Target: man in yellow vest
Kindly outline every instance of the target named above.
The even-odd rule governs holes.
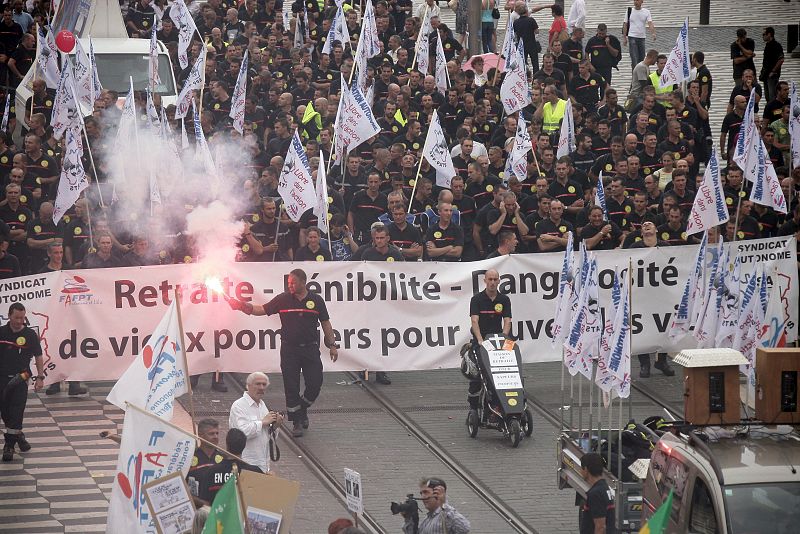
[[[656,67],[657,65],[656,71],[650,74],[650,80],[655,89],[657,103],[660,104],[666,108],[672,108],[672,104],[669,102],[673,91],[677,89],[677,85],[668,85],[662,88],[660,86],[660,77],[665,67],[667,59],[667,56],[663,54],[659,54],[657,57]]]
[[[566,100],[561,99],[554,85],[549,85],[544,88],[542,99],[534,114],[534,118],[542,120],[542,132],[551,135],[559,131],[560,124],[564,116],[566,104]]]

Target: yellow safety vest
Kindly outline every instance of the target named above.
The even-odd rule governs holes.
[[[656,95],[659,95],[673,92],[673,85],[668,85],[663,88],[660,87],[660,77],[658,73],[654,71],[649,76],[652,84],[655,90]],[[663,101],[658,102],[667,108],[672,108],[672,106],[669,102]]]
[[[566,104],[566,100],[559,99],[554,108],[550,102],[544,103],[542,118],[543,120],[542,131],[548,134],[552,134],[558,131],[565,112]]]

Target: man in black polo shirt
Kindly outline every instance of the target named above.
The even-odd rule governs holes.
[[[27,452],[31,448],[22,431],[23,417],[28,395],[28,381],[32,376],[29,359],[34,358],[38,374],[33,377],[35,390],[40,392],[44,383],[44,366],[38,333],[26,325],[26,308],[20,303],[12,303],[8,311],[9,320],[7,324],[0,327],[0,414],[5,426],[5,442],[2,458],[4,462],[13,460],[14,448],[17,444],[21,452]]]
[[[587,59],[582,59],[578,65],[577,75],[573,76],[568,85],[570,95],[577,102],[583,105],[588,112],[595,112],[597,109],[597,104],[604,96],[605,81],[600,75],[591,72],[591,62]]]
[[[353,229],[356,240],[361,244],[367,243],[371,224],[387,211],[388,207],[388,201],[386,195],[380,192],[380,177],[378,173],[370,173],[367,179],[367,188],[355,193],[352,200],[347,218],[348,226]]]
[[[366,245],[361,249],[360,253],[354,256],[351,260],[378,261],[392,262],[399,261],[404,261],[404,257],[399,248],[391,244],[388,230],[386,226],[379,222],[377,222],[372,225],[370,232],[372,240],[370,245]]]
[[[456,262],[460,260],[464,245],[464,237],[463,230],[457,225],[452,222],[453,207],[451,203],[443,202],[438,205],[440,218],[437,224],[435,224],[428,228],[425,238],[425,242],[428,259],[438,261]]]
[[[391,212],[392,222],[386,227],[389,235],[389,242],[400,250],[404,258],[409,261],[414,261],[422,258],[423,252],[422,236],[418,228],[408,223],[407,213],[403,203],[392,207]]]
[[[554,199],[550,204],[550,212],[549,217],[538,222],[535,227],[538,248],[540,252],[561,252],[565,251],[567,243],[567,233],[573,231],[573,225],[562,218],[564,211],[564,206],[562,202]]]
[[[335,362],[338,358],[338,345],[335,340],[335,336],[325,302],[319,295],[307,291],[306,284],[306,273],[301,269],[293,269],[287,277],[287,290],[265,304],[260,305],[233,299],[228,300],[230,307],[246,314],[259,316],[279,314],[281,322],[281,368],[283,377],[288,417],[293,423],[293,436],[298,437],[303,436],[303,430],[309,426],[307,410],[319,395],[323,379],[323,368],[320,356],[318,323],[322,326],[325,346],[329,348],[331,361]],[[300,376],[302,372],[306,389],[300,394]]]

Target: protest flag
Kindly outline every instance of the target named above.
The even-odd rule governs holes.
[[[328,203],[327,180],[324,157],[324,153],[320,150],[320,155],[317,173],[316,184],[315,188],[316,194],[316,202],[313,209],[313,214],[317,217],[318,221],[317,225],[326,235],[329,231],[328,216]]]
[[[450,188],[451,179],[457,175],[447,141],[439,120],[438,112],[434,110],[433,116],[428,130],[423,148],[423,155],[436,172],[436,185],[440,187]]]
[[[238,473],[234,472],[218,491],[211,505],[208,517],[202,531],[203,534],[245,534],[246,526],[238,489]]]
[[[698,249],[695,258],[694,267],[687,280],[677,309],[672,315],[672,319],[668,331],[668,335],[671,339],[676,340],[681,338],[687,334],[696,316],[696,309],[703,290],[702,285],[702,274],[704,265],[706,248],[709,233],[705,232]]]
[[[563,119],[561,123],[560,132],[557,148],[557,158],[569,155],[576,150],[576,145],[574,121],[571,99],[567,98]]]
[[[720,174],[720,167],[716,147],[714,147],[705,169],[703,181],[697,192],[687,223],[686,234],[690,235],[716,227],[728,221],[729,216]]]
[[[603,212],[603,220],[608,222],[608,212],[607,208],[605,191],[603,181],[603,173],[601,169],[598,178],[595,194],[595,199],[594,201],[595,205],[601,207]]]
[[[551,329],[553,347],[563,344],[565,338],[567,333],[571,316],[574,306],[577,302],[577,292],[575,276],[573,271],[574,267],[574,238],[572,232],[567,232],[567,244],[562,262],[562,266],[559,281],[559,291],[556,298],[555,308],[555,312]]]
[[[691,66],[690,61],[688,42],[688,18],[687,16],[679,32],[676,43],[668,57],[664,68],[659,78],[659,86],[662,88],[683,82],[689,79]]]
[[[245,102],[247,87],[249,63],[249,51],[246,50],[243,56],[235,87],[233,93],[231,109],[229,115],[233,120],[233,127],[238,133],[243,134],[244,119],[245,113]]]
[[[305,212],[316,205],[317,199],[312,173],[305,150],[300,140],[299,133],[295,131],[287,153],[282,171],[278,181],[278,191],[284,202],[285,211],[294,222],[298,222]]]
[[[89,185],[82,161],[83,149],[79,137],[80,133],[72,128],[66,130],[66,154],[64,159],[58,184],[58,188],[53,210],[53,223],[57,225],[64,215],[75,203],[79,199],[81,194]]]
[[[640,528],[639,534],[663,534],[667,526],[672,506],[674,490],[670,489],[669,495],[664,503],[657,509],[653,515],[641,529]]]

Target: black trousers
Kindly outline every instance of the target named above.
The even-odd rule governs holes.
[[[323,380],[323,369],[318,346],[312,345],[300,347],[282,344],[281,349],[281,367],[284,384],[285,396],[289,421],[300,421],[305,414],[308,407],[312,405],[319,395]],[[302,373],[305,385],[304,392],[300,393],[300,379]]]
[[[28,386],[27,382],[21,382],[15,387],[7,389],[7,384],[14,377],[8,376],[2,376],[0,379],[0,415],[5,426],[6,437],[19,434],[22,430],[24,412],[27,401],[27,394]]]

